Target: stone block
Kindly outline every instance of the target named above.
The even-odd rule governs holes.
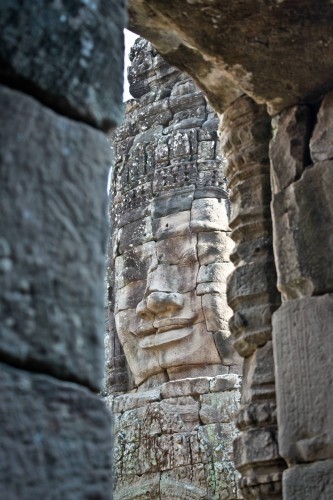
[[[206,377],[214,377],[221,374],[229,374],[229,367],[222,365],[219,358],[219,361],[214,364],[194,365],[186,366],[186,365],[174,368],[168,368],[167,372],[170,381],[178,380],[181,378],[196,378],[205,376]],[[217,349],[213,343],[213,350]],[[211,340],[209,337],[209,341]]]
[[[283,475],[283,497],[287,500],[301,499],[306,500],[332,500],[333,484],[333,460],[324,460],[312,464],[300,465],[295,466],[286,470]]]
[[[233,367],[232,373],[242,373],[242,359],[235,349],[234,344],[234,337],[230,333],[229,329],[224,330],[219,330],[214,333],[214,339],[216,347],[220,355],[223,365]]]
[[[233,270],[233,266],[230,262],[224,263],[215,262],[210,264],[200,266],[197,281],[199,283],[216,282],[224,284],[226,283],[227,277],[231,272]]]
[[[203,232],[198,234],[198,240],[197,247],[198,257],[200,265],[205,265],[217,262],[228,262],[230,254],[234,245],[234,244],[229,235],[223,231],[213,231],[211,232]]]
[[[197,199],[193,201],[191,213],[191,230],[195,232],[208,231],[229,231],[228,222],[228,209],[226,200],[222,199],[220,200],[213,198],[203,198],[201,199]]]
[[[264,463],[268,463],[275,461],[282,461],[279,455],[279,451],[277,437],[277,431],[275,426],[270,427],[266,426],[261,428],[250,429],[239,434],[234,441],[234,459],[236,468],[241,471],[243,468],[245,471],[249,463],[252,467]]]
[[[200,377],[196,378],[190,378],[172,381],[165,383],[161,388],[161,394],[163,398],[179,397],[189,395],[195,395],[195,396],[209,392],[210,378],[206,377]]]
[[[110,148],[105,136],[89,127],[59,116],[25,94],[2,87],[0,91],[0,106],[2,119],[6,125],[0,130],[0,146],[4,153],[1,158],[0,174],[3,191],[0,197],[0,211],[2,215],[0,225],[1,242],[0,305],[1,336],[0,351],[2,358],[24,365],[30,364],[53,375],[78,381],[97,389],[102,378],[103,360],[103,298],[104,250],[107,226],[105,218],[107,172],[111,162]]]
[[[233,423],[213,423],[211,424],[205,425],[199,428],[198,433],[198,438],[200,446],[200,454],[202,457],[202,463],[206,463],[211,461],[216,462],[222,462],[233,460],[233,453],[232,444],[238,433]]]
[[[120,121],[122,105],[123,57],[123,29],[125,25],[125,3],[117,1],[83,2],[79,4],[74,1],[49,3],[45,0],[35,2],[14,0],[9,2],[2,2],[0,10],[0,31],[1,35],[0,52],[2,81],[7,81],[18,88],[27,89],[41,100],[60,112],[95,125],[106,130]]]
[[[152,187],[154,195],[158,196],[162,193],[174,194],[174,190],[194,189],[197,177],[197,167],[196,162],[188,160],[181,161],[177,158],[173,160],[171,165],[169,165],[154,169],[154,174]]]
[[[132,247],[132,248],[143,244],[153,240],[152,227],[151,217],[145,217],[145,218],[131,222],[124,226],[121,231],[119,239],[119,245],[118,249],[121,255],[125,251]]]
[[[240,395],[239,391],[230,391],[200,395],[200,400],[201,404],[199,413],[201,422],[204,424],[221,423],[233,423],[239,406]]]
[[[183,211],[176,214],[172,214],[153,220],[153,233],[154,239],[159,240],[170,238],[178,236],[190,234],[190,211]]]
[[[160,498],[160,472],[150,473],[136,475],[123,475],[119,481],[117,481],[114,493],[114,500],[127,500],[131,499],[142,500],[147,500],[151,498]]]
[[[114,413],[123,413],[126,411],[132,410],[136,408],[143,408],[147,407],[150,403],[158,401],[161,399],[161,391],[159,387],[140,393],[127,394],[118,396],[113,398],[112,404],[111,408]]]
[[[159,262],[168,264],[185,265],[196,264],[198,261],[196,247],[197,239],[196,235],[189,234],[187,235],[161,240],[156,243],[157,257]]]
[[[202,296],[202,307],[205,319],[207,330],[212,332],[216,332],[220,330],[228,330],[228,321],[232,313],[231,309],[227,305],[226,295],[219,294],[215,293],[210,293]]]
[[[115,297],[114,312],[117,313],[123,310],[130,309],[135,309],[138,304],[140,298],[144,296],[147,284],[146,280],[142,280],[140,281],[132,282],[117,291]]]
[[[176,193],[169,193],[155,198],[152,204],[152,216],[154,219],[166,216],[170,214],[175,213],[187,211],[191,209],[193,199],[194,191],[194,187],[190,187],[188,188],[184,188]]]
[[[239,375],[235,374],[228,374],[226,375],[220,375],[216,377],[213,378],[210,382],[210,392],[222,392],[236,389],[240,389],[241,385],[241,378]]]
[[[75,384],[57,380],[50,376],[23,371],[1,364],[0,369],[1,393],[2,402],[0,412],[1,427],[0,431],[1,437],[0,460],[1,464],[0,479],[0,497],[4,499],[65,498],[97,498],[105,500],[110,499],[111,483],[111,426],[109,414],[102,400],[89,391]]]
[[[178,499],[186,499],[193,498],[197,499],[206,498],[208,494],[207,489],[207,479],[203,464],[193,464],[195,465],[184,466],[162,472],[160,484],[160,498],[166,500],[171,498]]]
[[[253,401],[266,399],[270,400],[275,398],[275,386],[274,365],[272,341],[268,341],[265,345],[257,348],[253,354],[244,359],[243,372],[242,401],[243,404]]]
[[[184,293],[195,290],[197,274],[199,266],[194,264],[190,265],[177,265],[159,264],[156,270],[151,271],[147,280],[149,291],[169,292]]]
[[[272,207],[274,243],[274,249],[278,278],[278,288],[289,299],[324,293],[333,289],[333,261],[331,257],[333,250],[333,201],[332,192],[329,187],[333,182],[333,161],[326,161],[305,170],[300,180],[294,183],[273,198]]]
[[[216,141],[202,141],[198,143],[198,162],[214,159],[215,155],[215,149]]]
[[[121,256],[116,257],[115,262],[115,286],[117,289],[134,282],[145,280],[147,276],[149,269],[157,266],[156,247],[155,242],[151,241],[138,246],[129,245],[129,249],[125,251]]]
[[[310,110],[307,106],[295,106],[283,111],[279,117],[273,121],[273,126],[274,134],[270,144],[271,174],[272,192],[276,193],[283,190],[300,177],[303,171],[305,166],[311,163],[308,151],[308,146],[310,134],[311,121]]]
[[[317,121],[310,142],[310,152],[313,162],[319,162],[331,159],[333,159],[333,142],[332,138],[333,130],[333,91],[329,91],[324,98],[322,102],[317,117]]]
[[[276,369],[277,402],[279,429],[279,447],[281,455],[290,463],[301,462],[309,462],[331,458],[333,451],[333,394],[332,390],[333,378],[332,373],[333,345],[331,336],[333,319],[333,295],[323,295],[325,296],[306,298],[285,302],[273,316],[273,332]]]
[[[162,400],[159,406],[161,413],[162,413],[161,424],[162,433],[166,433],[189,432],[198,428],[200,424],[199,415],[199,402],[191,396],[184,396],[167,398]],[[153,417],[156,418],[156,411]]]

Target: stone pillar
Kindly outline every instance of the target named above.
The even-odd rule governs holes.
[[[227,162],[226,174],[229,181],[229,193],[232,206],[232,215],[230,223],[231,235],[236,244],[231,258],[237,268],[229,278],[227,290],[228,301],[234,313],[229,323],[231,331],[234,335],[236,348],[244,358],[242,398],[237,424],[241,432],[234,444],[236,466],[242,475],[240,485],[243,496],[247,499],[281,498],[281,474],[285,465],[278,452],[274,368],[271,334],[271,315],[280,306],[280,296],[276,288],[276,274],[272,246],[272,225],[270,211],[271,194],[268,147],[271,131],[270,120],[266,112],[265,106],[259,106],[246,96],[237,99],[223,114],[220,129],[221,147]]]
[[[272,210],[274,231],[274,248],[278,277],[278,287],[282,294],[283,304],[273,317],[273,331],[276,371],[280,452],[290,467],[283,475],[283,498],[287,500],[302,498],[308,500],[328,500],[332,498],[333,486],[333,413],[332,370],[333,348],[332,335],[333,313],[333,238],[333,200],[332,193],[333,171],[333,91],[324,97],[317,114],[315,109],[305,105],[295,106],[283,112],[274,122],[274,136],[270,146],[271,155],[273,186]]]
[[[14,1],[0,3],[0,108],[1,112],[0,205],[0,382],[2,399],[0,413],[0,497],[8,499],[63,498],[94,498],[107,499],[111,497],[111,442],[109,413],[98,396],[103,370],[103,293],[104,251],[106,236],[106,183],[111,161],[110,146],[105,136],[95,128],[107,129],[118,122],[121,110],[124,4],[118,1],[82,2]]]

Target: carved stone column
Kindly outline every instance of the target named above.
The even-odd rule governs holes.
[[[277,380],[277,391],[280,451],[290,467],[283,475],[283,499],[328,500],[332,498],[333,484],[333,413],[332,370],[333,348],[332,335],[333,313],[333,236],[333,199],[332,194],[333,172],[333,91],[322,100],[317,117],[314,109],[307,105],[296,106],[285,111],[275,120],[275,131],[271,146],[272,173],[274,186],[272,208],[274,231],[274,249],[277,267],[278,287],[282,294],[283,304],[273,317],[273,333]]]
[[[230,198],[232,204],[231,235],[236,244],[231,258],[237,268],[229,278],[227,292],[229,304],[233,310],[234,314],[230,321],[230,328],[235,337],[235,347],[244,358],[243,383],[241,404],[237,424],[241,432],[234,444],[236,466],[242,475],[240,486],[245,499],[281,498],[281,475],[285,465],[278,452],[277,435],[274,369],[271,335],[271,315],[280,306],[280,296],[276,288],[276,274],[272,246],[272,227],[270,211],[270,202],[271,196],[268,148],[271,131],[270,121],[264,106],[258,106],[249,97],[241,96],[225,112],[222,118],[220,129],[221,147],[227,161],[226,174],[229,180]]]

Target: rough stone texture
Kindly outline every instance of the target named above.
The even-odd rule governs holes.
[[[329,294],[321,296],[286,301],[273,316],[275,357],[276,361],[278,397],[279,439],[280,454],[290,463],[310,462],[331,458],[333,451],[333,394],[332,389],[333,379],[331,366],[333,355],[333,345],[331,336],[333,317],[333,296]],[[326,398],[321,398],[324,392]]]
[[[285,300],[283,304],[273,317],[273,333],[276,370],[280,454],[287,460],[290,467],[283,475],[284,498],[331,499],[333,490],[330,478],[332,469],[333,445],[332,363],[333,355],[331,334],[332,328],[332,255],[333,204],[330,190],[332,165],[332,139],[331,134],[332,92],[324,97],[316,117],[316,107],[308,110],[313,117],[314,127],[310,141],[307,127],[292,128],[291,133],[285,133],[285,118],[290,112],[278,119],[276,136],[281,139],[271,146],[272,156],[272,169],[277,179],[277,190],[273,197],[272,210],[274,233],[274,248],[278,279],[278,286]],[[309,154],[292,157],[284,152],[292,150],[295,140]],[[300,175],[293,177],[295,169],[295,158],[298,162]]]
[[[278,287],[284,296],[291,299],[314,294],[321,294],[333,289],[333,263],[331,257],[333,249],[332,233],[333,229],[333,203],[331,187],[333,180],[333,161],[327,161],[318,163],[305,170],[300,180],[292,184],[274,197],[272,208],[274,215],[274,223],[275,251],[278,275]],[[315,204],[313,197],[315,192]]]
[[[331,500],[333,489],[333,460],[324,460],[316,463],[296,466],[286,471],[283,478],[283,486],[284,498],[291,499],[318,500]]]
[[[13,368],[1,363],[0,368],[1,394],[0,425],[0,460],[1,466],[0,497],[7,500],[44,498],[53,499],[110,499],[111,480],[110,417],[102,401],[89,391],[75,384],[64,382],[43,374],[36,374]]]
[[[271,175],[272,189],[274,194],[286,188],[293,182],[299,179],[306,165],[310,163],[309,154],[309,146],[308,142],[310,137],[311,121],[311,113],[309,106],[295,106],[281,113],[273,122],[273,137],[270,143]],[[287,169],[284,167],[288,165]]]
[[[217,111],[222,112],[243,91],[260,104],[267,103],[270,113],[275,113],[293,104],[319,98],[332,87],[333,58],[332,53],[333,36],[332,32],[333,6],[328,0],[298,0],[297,5],[291,0],[263,2],[259,0],[224,2],[217,0],[190,0],[182,3],[180,8],[178,0],[130,0],[129,5],[130,28],[151,41],[170,64],[174,64],[191,75],[200,85]]]
[[[281,475],[285,465],[278,453],[274,377],[274,365],[271,344],[271,313],[280,305],[280,298],[275,285],[276,277],[272,248],[272,229],[269,205],[271,195],[268,150],[268,143],[270,136],[270,121],[263,106],[259,107],[249,97],[242,97],[226,110],[221,121],[220,132],[221,145],[226,157],[231,201],[233,208],[230,225],[236,246],[231,256],[236,268],[229,277],[227,291],[229,304],[235,312],[228,325],[235,336],[235,345],[239,353],[245,358],[243,367],[244,383],[237,425],[241,432],[234,444],[236,466],[241,473],[240,486],[242,494],[246,499],[281,498]]]
[[[317,115],[317,121],[310,142],[310,150],[312,161],[317,162],[333,159],[333,140],[332,142],[333,127],[332,123],[333,119],[333,92],[331,91],[325,95]]]
[[[164,499],[233,499],[240,498],[237,489],[237,475],[233,466],[232,442],[237,432],[233,422],[238,406],[240,396],[238,388],[241,378],[233,375],[233,385],[229,375],[221,375],[215,378],[206,377],[186,379],[165,383],[157,390],[119,396],[110,398],[109,404],[114,414],[114,449],[115,499],[145,498]],[[215,388],[224,381],[228,386],[228,390],[210,392],[209,384]]]
[[[109,249],[109,295],[112,326],[110,330],[111,337],[119,336],[131,373],[129,388],[138,387],[143,390],[170,380],[227,373],[240,362],[232,346],[228,324],[230,314],[225,295],[226,278],[232,268],[228,256],[230,246],[228,221],[229,209],[223,170],[223,159],[218,155],[217,118],[200,92],[189,78],[167,64],[146,40],[138,39],[131,51],[132,66],[128,72],[132,93],[139,98],[128,102],[125,122],[112,136],[116,158],[111,185],[111,216],[112,234]],[[127,382],[125,360],[119,351],[114,362],[109,360],[108,386],[113,394],[121,389],[120,378]]]
[[[123,57],[123,37],[122,30],[125,24],[125,6],[123,0],[110,0],[68,1],[64,2],[39,0],[35,1],[3,0],[0,7],[0,77],[2,82],[35,96],[49,106],[62,113],[92,124],[105,130],[119,123],[121,115]]]
[[[0,147],[5,151],[1,159],[1,180],[4,190],[0,198],[0,209],[2,216],[0,224],[0,299],[1,334],[0,355],[2,359],[29,369],[37,369],[63,379],[74,380],[98,390],[102,374],[103,352],[103,293],[104,247],[106,231],[105,208],[101,200],[106,200],[105,183],[111,160],[110,147],[104,136],[89,127],[58,116],[31,98],[2,86],[0,96],[1,115],[6,124],[0,131]]]

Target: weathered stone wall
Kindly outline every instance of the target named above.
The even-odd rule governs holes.
[[[237,432],[234,423],[240,396],[239,390],[241,379],[237,374],[219,376],[212,378],[205,377],[184,379],[165,383],[149,391],[108,398],[108,403],[114,415],[114,476],[115,500],[142,498],[163,499],[226,499],[230,500],[240,498],[237,489],[237,474],[233,464],[232,442]]]
[[[69,2],[3,1],[0,7],[0,104],[2,123],[0,133],[0,183],[0,372],[2,401],[0,411],[0,498],[9,499],[52,498],[56,499],[111,498],[111,442],[109,414],[95,392],[99,390],[103,367],[103,295],[104,250],[107,228],[105,213],[107,173],[112,160],[110,147],[104,135],[93,127],[106,129],[118,123],[121,111],[122,75],[122,31],[125,19],[123,1]]]
[[[249,97],[245,96],[237,99],[225,112],[220,124],[221,145],[226,157],[231,201],[233,209],[230,224],[232,235],[236,245],[231,257],[236,267],[228,281],[228,301],[234,312],[229,324],[235,338],[235,345],[239,353],[244,357],[242,397],[237,422],[240,434],[235,441],[235,463],[242,476],[240,483],[243,496],[248,499],[265,498],[282,498],[281,477],[285,464],[279,453],[277,438],[276,404],[271,320],[272,314],[280,305],[280,295],[276,287],[276,274],[272,243],[272,225],[270,209],[271,192],[270,181],[270,169],[268,149],[271,132],[270,120],[264,106],[259,106]]]
[[[273,314],[273,331],[276,365],[280,451],[290,468],[284,475],[284,494],[286,498],[322,499],[327,500],[332,497],[333,431],[332,361],[333,355],[332,329],[333,313],[333,298],[332,294],[333,274],[332,260],[333,202],[331,193],[333,148],[332,132],[333,114],[333,93],[329,92],[318,106],[303,105],[293,107],[285,111],[274,120],[274,134],[270,147],[272,167],[273,187],[272,211],[274,230],[274,248],[278,277],[278,286],[283,298],[282,307]]]
[[[283,493],[280,481],[281,472],[285,466],[276,454],[277,444],[275,439],[270,447],[264,438],[256,442],[250,438],[271,427],[273,437],[276,433],[272,353],[270,335],[270,316],[279,304],[274,282],[275,271],[267,263],[271,258],[269,220],[265,228],[261,227],[269,202],[268,176],[260,180],[257,172],[246,174],[246,164],[241,157],[248,145],[252,149],[258,141],[258,131],[240,130],[240,134],[225,127],[227,139],[224,143],[225,151],[241,152],[237,159],[236,196],[232,203],[241,214],[242,236],[237,229],[233,231],[237,241],[235,278],[243,271],[247,278],[243,285],[231,278],[229,295],[236,312],[231,324],[239,332],[238,347],[247,342],[248,330],[255,341],[258,360],[253,366],[262,366],[261,382],[255,388],[271,401],[267,407],[263,404],[259,413],[252,404],[244,414],[244,428],[240,440],[248,434],[242,468],[244,493],[255,498],[268,498],[275,493],[287,499],[302,498],[331,498],[333,493],[330,481],[332,439],[330,434],[333,405],[328,385],[331,381],[332,352],[328,334],[330,321],[331,217],[329,186],[331,151],[329,109],[330,94],[322,98],[332,87],[332,4],[326,0],[294,2],[290,1],[263,2],[259,0],[227,2],[198,0],[183,3],[181,9],[177,1],[141,0],[129,2],[131,27],[137,32],[151,40],[169,62],[189,72],[205,91],[215,109],[224,114],[230,104],[237,121],[242,121],[242,112],[237,110],[237,99],[243,91],[259,105],[264,104],[271,115],[280,114],[273,125],[273,139],[271,151],[271,175],[273,192],[272,215],[274,230],[274,257],[283,304],[273,315],[273,328],[279,436],[282,456],[291,468],[283,473]],[[255,381],[251,369],[245,372],[244,392]],[[250,313],[262,307],[266,301],[267,309],[262,319]],[[246,220],[252,216],[252,209],[259,214],[257,228]],[[256,257],[257,231],[264,235]],[[261,244],[266,245],[260,266]],[[248,352],[245,356],[250,367],[252,355]],[[313,133],[314,118],[317,114],[317,124]],[[259,475],[265,481],[260,487]],[[253,311],[248,310],[253,300]],[[256,323],[259,329],[254,336]],[[316,112],[321,101],[321,111]],[[270,472],[266,475],[265,464]],[[256,179],[258,183],[252,192]]]

